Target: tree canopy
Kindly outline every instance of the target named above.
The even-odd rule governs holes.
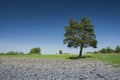
[[[65,43],[63,44],[68,44],[68,47],[74,47],[75,48],[80,47],[79,57],[83,56],[82,55],[82,49],[85,48],[90,47],[97,48],[97,44],[96,35],[94,33],[94,25],[90,23],[90,20],[88,18],[84,17],[83,16],[80,22],[76,21],[71,18],[69,21],[69,25],[67,26],[65,26],[65,32],[64,37],[65,37],[63,41]]]
[[[32,54],[41,54],[41,49],[38,47],[34,48],[32,48],[29,53]]]
[[[120,46],[118,44],[115,49],[115,53],[120,53]]]

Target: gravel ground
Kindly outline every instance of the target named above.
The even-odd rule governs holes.
[[[120,80],[120,68],[114,68],[109,64],[104,64],[103,62],[95,60],[70,60],[52,59],[36,59],[30,58],[32,59],[23,58],[25,59],[19,58],[0,58],[0,80]]]

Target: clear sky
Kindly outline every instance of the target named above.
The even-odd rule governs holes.
[[[0,52],[15,51],[22,51],[26,53],[29,52],[30,49],[34,47],[40,47],[43,54],[52,54],[57,53],[60,48],[63,52],[78,53],[79,53],[79,49],[69,48],[66,47],[68,46],[63,44],[64,32],[64,26],[68,25],[68,21],[70,17],[76,20],[80,20],[82,16],[86,16],[91,19],[91,23],[95,25],[95,33],[97,37],[98,43],[98,47],[97,49],[89,48],[84,49],[84,52],[98,50],[104,47],[110,46],[111,48],[115,48],[116,45],[120,45],[120,0],[0,0]]]

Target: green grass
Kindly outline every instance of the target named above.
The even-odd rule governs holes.
[[[0,55],[0,59],[1,57],[5,58],[4,57],[8,58],[6,57],[19,58],[44,58],[57,59],[72,59],[70,60],[81,59],[79,60],[83,59],[81,60],[88,59],[95,59],[100,60],[106,62],[117,64],[120,66],[120,54],[87,54],[82,56],[84,57],[80,58],[77,57],[78,55],[69,54],[55,55],[56,54],[52,55],[24,55],[20,54],[18,55]]]
[[[29,54],[23,55],[24,54],[20,54],[18,55],[0,55],[0,57],[6,57],[19,58],[48,58],[52,59],[50,58],[55,59],[70,59],[68,58],[76,55],[74,55],[70,54],[72,55],[68,54],[64,54],[60,55],[61,54],[57,55],[53,54],[55,55],[52,55],[48,54],[50,55],[43,55],[35,54],[27,55]]]
[[[94,59],[96,59],[107,62],[113,63],[120,64],[120,54],[86,54],[89,56]]]

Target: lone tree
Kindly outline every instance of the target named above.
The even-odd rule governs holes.
[[[62,50],[59,50],[59,54],[63,54]]]
[[[90,20],[85,17],[82,17],[81,21],[80,22],[76,21],[75,21],[72,19],[69,20],[69,26],[65,26],[65,32],[64,37],[65,37],[63,41],[65,45],[66,44],[69,44],[66,46],[70,47],[74,47],[75,48],[79,47],[80,48],[79,57],[82,57],[82,52],[83,48],[91,47],[96,48],[97,48],[97,44],[96,35],[94,33],[94,25],[90,23]]]

